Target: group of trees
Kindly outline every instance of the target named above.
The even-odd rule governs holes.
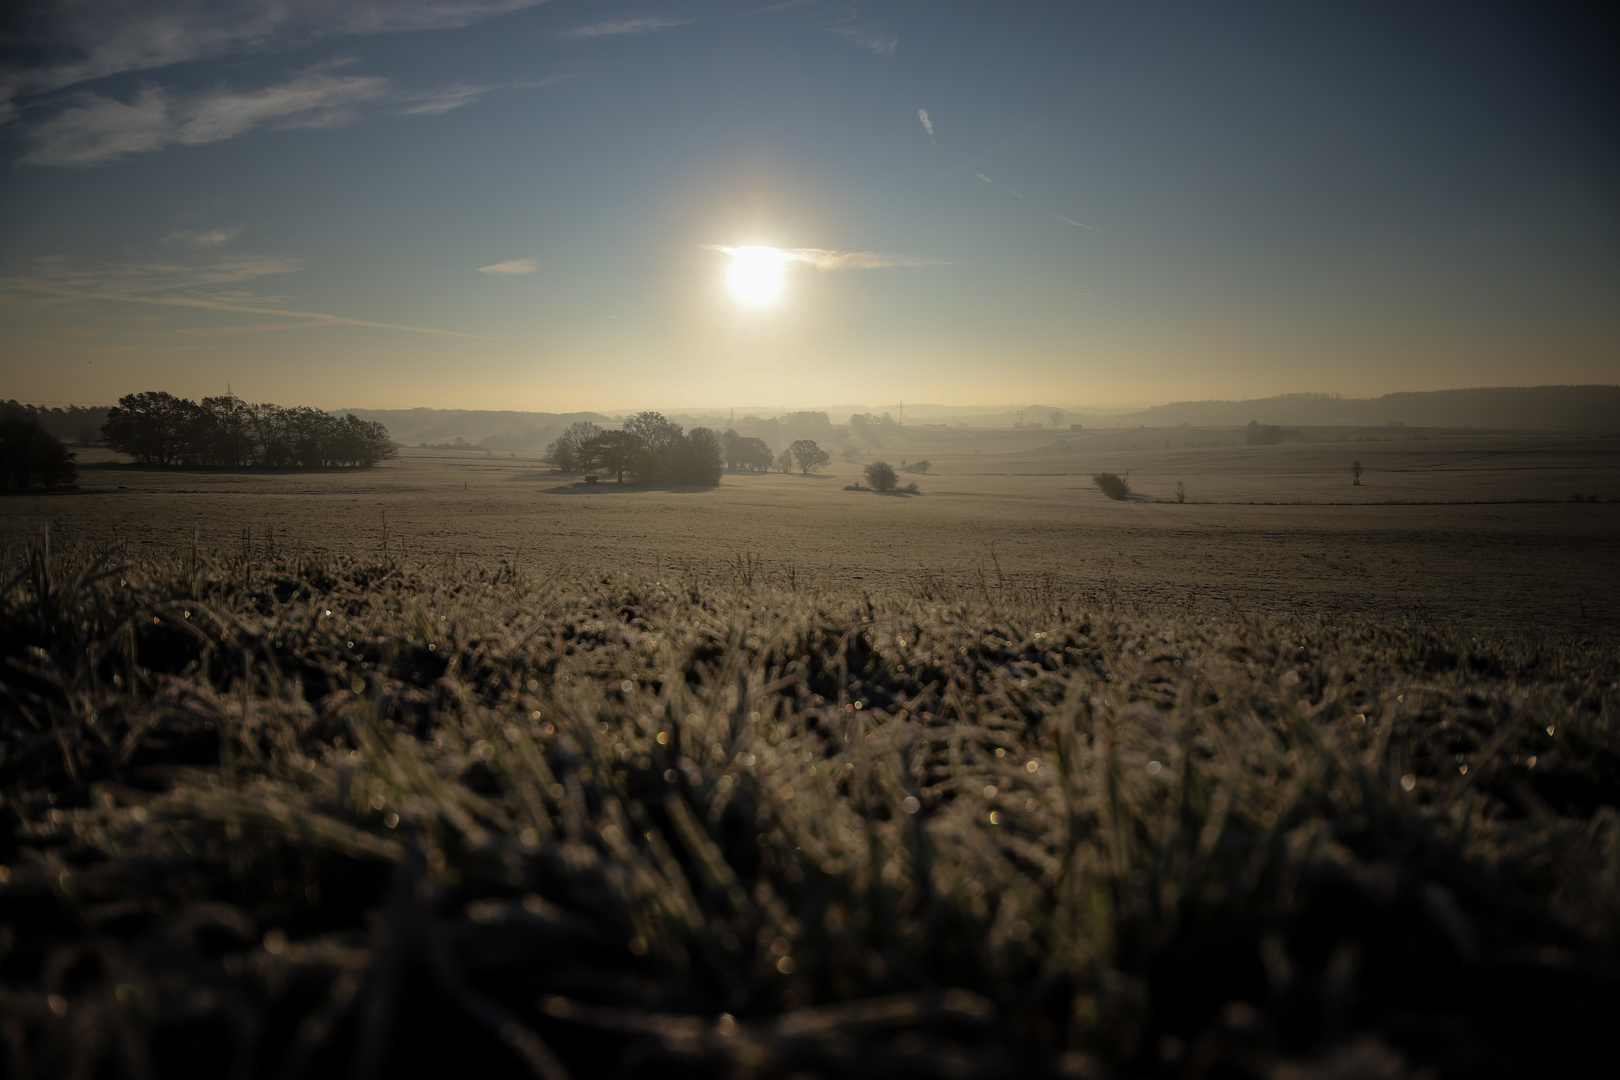
[[[759,472],[769,471],[777,461],[776,456],[765,439],[753,436],[742,436],[734,429],[729,429],[721,436],[727,468],[732,471]]]
[[[250,404],[230,395],[202,399],[200,403],[159,391],[125,395],[109,413],[101,432],[106,445],[150,465],[181,465],[238,468],[251,467],[292,468],[369,467],[397,456],[397,450],[383,424],[361,420],[351,414],[340,418],[309,407],[285,408],[271,404]]]
[[[646,411],[629,418],[619,430],[605,430],[587,420],[574,423],[547,448],[548,459],[561,470],[571,472],[598,469],[613,473],[620,484],[627,470],[653,482],[707,486],[716,485],[727,464],[721,437],[709,428],[697,427],[687,432],[657,412]]]
[[[661,414],[648,411],[629,417],[619,430],[604,429],[588,421],[575,422],[547,447],[547,459],[561,471],[576,472],[598,469],[613,473],[620,484],[628,471],[652,482],[714,486],[725,470],[763,472],[775,467],[784,473],[796,467],[805,474],[830,461],[830,456],[814,439],[797,439],[777,456],[761,437],[740,435],[734,428],[719,435],[709,428],[697,427],[687,432]]]
[[[31,411],[11,401],[0,405],[0,491],[25,491],[37,485],[50,489],[73,486],[77,479],[75,456]]]
[[[849,419],[849,427],[857,437],[875,446],[882,446],[885,437],[900,434],[902,426],[886,411],[880,417],[870,413],[860,413],[852,414]]]
[[[9,415],[20,415],[34,418],[45,432],[64,442],[76,442],[82,445],[93,444],[109,410],[105,407],[86,407],[71,405],[64,407],[47,407],[20,403],[13,399],[0,402],[0,410]]]
[[[1281,427],[1274,425],[1261,425],[1256,421],[1251,421],[1245,430],[1245,445],[1275,445],[1281,442],[1285,432]]]

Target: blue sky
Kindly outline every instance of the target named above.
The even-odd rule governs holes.
[[[0,397],[99,404],[145,388],[334,407],[679,408],[897,401],[1119,405],[1309,390],[1347,393],[1620,379],[1620,139],[1595,25],[1533,5],[1229,3],[656,3],[403,0],[387,3],[62,1],[29,4],[6,30],[0,99]],[[784,262],[779,302],[751,308],[727,292],[728,250],[750,245],[803,253]]]

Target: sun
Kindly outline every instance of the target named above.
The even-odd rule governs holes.
[[[779,249],[760,246],[745,246],[730,249],[731,263],[727,276],[728,287],[734,299],[743,306],[754,308],[770,307],[777,302],[781,293],[787,256]]]

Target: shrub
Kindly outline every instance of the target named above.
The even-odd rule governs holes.
[[[875,491],[886,492],[894,490],[898,483],[898,477],[892,466],[883,461],[874,461],[865,468],[864,473],[867,482]]]
[[[1118,501],[1124,501],[1129,495],[1131,490],[1125,478],[1116,474],[1104,472],[1093,476],[1094,483],[1108,498]]]
[[[905,471],[924,475],[928,473],[932,466],[931,461],[925,459],[903,466]]]

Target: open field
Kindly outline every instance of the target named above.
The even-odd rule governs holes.
[[[0,1028],[11,1076],[383,1077],[405,1068],[496,1076],[1404,1077],[1576,1076],[1620,1000],[1620,727],[1618,533],[1615,440],[1434,433],[1425,441],[1164,448],[1175,432],[1110,432],[1051,451],[1051,433],[920,429],[883,457],[934,462],[918,497],[842,491],[870,454],[816,476],[734,475],[709,491],[587,485],[520,456],[416,452],[370,472],[232,474],[149,470],[89,459],[80,493],[7,498],[0,618]],[[1190,502],[1104,500],[1089,474],[1124,470],[1147,498],[1187,485]]]
[[[144,470],[114,465],[104,452],[85,452],[80,494],[6,499],[0,542],[21,542],[52,523],[61,536],[156,546],[241,544],[495,563],[503,559],[533,572],[623,571],[729,580],[741,570],[803,588],[903,593],[1013,588],[1155,606],[1278,614],[1332,613],[1378,621],[1423,614],[1462,629],[1613,634],[1620,630],[1620,438],[1356,428],[1309,430],[1317,441],[1257,447],[1194,444],[1242,440],[1230,430],[1136,429],[1090,434],[920,427],[847,463],[838,455],[821,476],[730,475],[714,490],[589,489],[529,456],[404,450],[400,461],[366,472],[251,474]],[[934,463],[916,498],[841,491],[873,457]],[[1128,470],[1133,489],[1160,502],[1111,503],[1090,484],[1092,472]],[[1349,462],[1359,458],[1368,470],[1360,487],[1350,485]],[[1171,503],[1178,480],[1187,486],[1188,504]]]
[[[917,599],[790,591],[771,581],[536,576],[508,566],[188,548],[101,560],[58,544],[10,549],[0,603],[0,1032],[10,1077],[361,1077],[437,1075],[572,1077],[1042,1077],[1465,1078],[1586,1075],[1620,1003],[1620,660],[1611,646],[1522,633],[1506,640],[1430,627],[1120,611],[1030,589]]]

